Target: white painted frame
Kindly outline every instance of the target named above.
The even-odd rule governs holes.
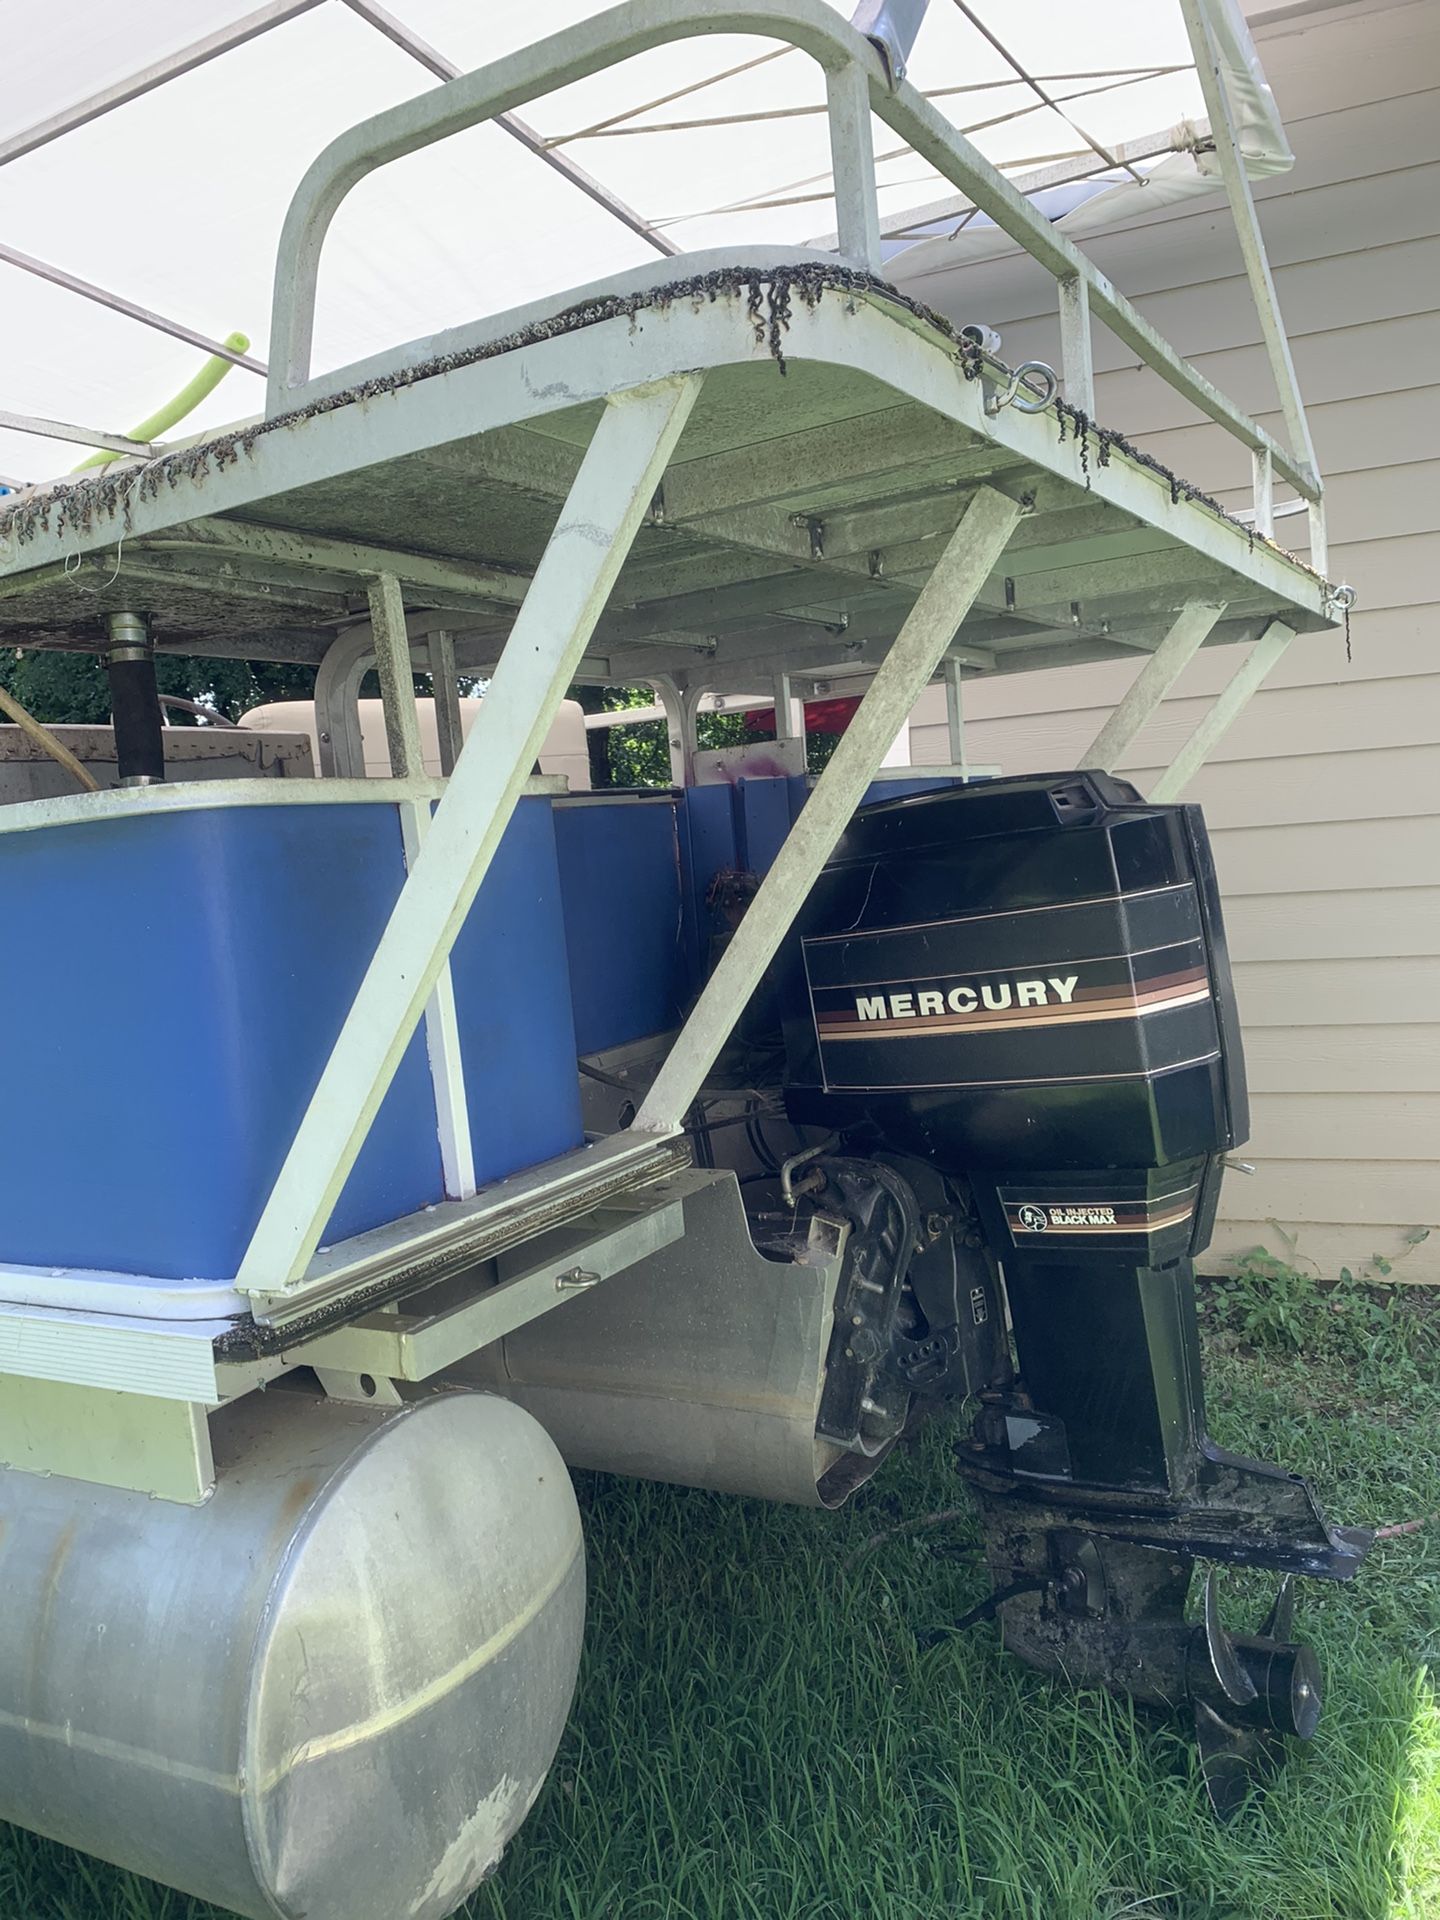
[[[240,1291],[272,1293],[299,1285],[406,1047],[431,995],[698,393],[700,374],[610,395],[519,613],[472,733],[464,747],[255,1230],[236,1278]]]

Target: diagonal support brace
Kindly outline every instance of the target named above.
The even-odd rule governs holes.
[[[241,1263],[236,1285],[243,1291],[278,1291],[300,1282],[454,944],[700,389],[700,375],[687,376],[609,398],[510,635],[479,715],[350,1009]]]
[[[1224,613],[1224,605],[1190,602],[1183,607],[1165,636],[1145,663],[1077,766],[1111,773]]]
[[[1151,786],[1149,798],[1158,802],[1171,802],[1178,798],[1278,661],[1294,637],[1293,630],[1277,620],[1270,624],[1167,768]]]
[[[980,488],[962,518],[776,858],[649,1091],[634,1124],[636,1131],[666,1133],[678,1127],[719,1053],[922,690],[928,684],[1005,547],[1021,511],[1017,503],[992,489]]]

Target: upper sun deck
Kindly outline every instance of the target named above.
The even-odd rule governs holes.
[[[1186,604],[1223,607],[1210,641],[1256,637],[1277,620],[1296,633],[1333,625],[1344,598],[1269,538],[1269,488],[1279,478],[1312,504],[1312,554],[1323,567],[1321,489],[1307,450],[1289,453],[1182,361],[1102,275],[905,79],[884,17],[870,40],[818,0],[710,11],[681,0],[636,0],[365,121],[319,156],[292,203],[277,261],[267,413],[241,427],[0,502],[0,632],[21,645],[95,648],[105,612],[143,610],[164,650],[320,661],[342,629],[366,618],[368,583],[383,572],[400,582],[412,637],[451,631],[462,671],[494,666],[607,400],[696,372],[704,386],[585,652],[580,678],[736,688],[765,671],[866,670],[886,652],[979,486],[1020,501],[1024,517],[962,626],[951,657],[973,668],[1004,670],[1151,649]],[[310,351],[319,254],[341,200],[372,169],[664,42],[713,31],[762,35],[807,53],[825,75],[839,251],[771,247],[684,255],[312,377]],[[1066,352],[1060,374],[1013,371],[884,282],[871,133],[873,113],[1055,276]],[[1118,424],[1093,421],[1090,314],[1236,441],[1237,464],[1256,476],[1256,524],[1248,526],[1128,445]],[[1238,163],[1227,102],[1211,62],[1211,130],[1222,162]],[[1185,1],[1205,35],[1207,7]]]

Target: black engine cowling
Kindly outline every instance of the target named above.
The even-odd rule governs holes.
[[[798,1117],[845,1125],[867,1116],[893,1143],[976,1179],[996,1247],[1071,1253],[1138,1253],[1153,1260],[1199,1251],[1208,1238],[1218,1183],[1210,1162],[1244,1137],[1249,1121],[1231,981],[1212,863],[1198,808],[1146,805],[1130,785],[1100,773],[996,781],[889,802],[858,813],[805,907],[786,985],[785,1026],[792,1112]]]

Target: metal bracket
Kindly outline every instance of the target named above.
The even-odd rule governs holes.
[[[861,0],[851,17],[851,25],[871,41],[880,53],[893,87],[906,78],[910,53],[928,8],[929,0]]]
[[[470,1286],[433,1288],[392,1309],[375,1312],[295,1347],[288,1358],[315,1367],[330,1392],[329,1373],[340,1379],[342,1397],[358,1397],[346,1384],[358,1382],[360,1396],[375,1401],[363,1382],[423,1381],[677,1241],[684,1230],[683,1202],[660,1187],[599,1209],[586,1221],[533,1242],[497,1263],[499,1277],[487,1279],[480,1268]]]
[[[349,1403],[378,1407],[398,1407],[404,1403],[392,1379],[379,1372],[346,1370],[317,1364],[313,1367],[319,1383],[327,1398]]]
[[[215,1484],[206,1406],[195,1402],[53,1380],[10,1375],[0,1377],[0,1466],[31,1473],[50,1474],[126,1489],[185,1504],[199,1504]]]

